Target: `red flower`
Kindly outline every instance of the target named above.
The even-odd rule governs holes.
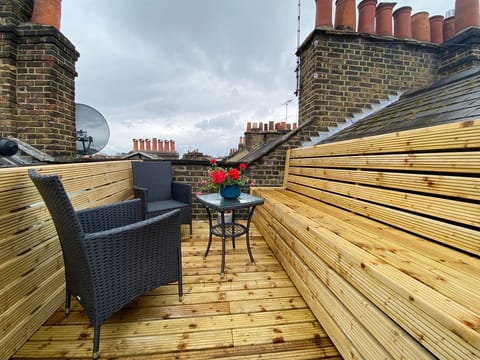
[[[228,177],[233,180],[235,181],[239,179],[240,178],[240,174],[238,170],[234,168],[230,168],[228,171]]]
[[[212,181],[215,185],[223,183],[225,179],[225,172],[222,170],[214,170],[211,174]]]
[[[226,169],[222,167],[218,166],[216,159],[213,158],[209,160],[212,169],[207,172],[208,178],[199,180],[198,184],[201,191],[218,191],[221,186],[225,186],[236,185],[242,186],[246,184],[251,184],[250,179],[246,176],[242,174],[242,170],[244,170],[248,167],[245,163],[241,163],[235,168],[233,167]]]

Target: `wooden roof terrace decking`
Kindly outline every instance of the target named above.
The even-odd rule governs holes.
[[[340,359],[338,352],[296,289],[264,240],[252,224],[251,235],[251,244],[256,264],[250,265],[243,237],[237,239],[235,251],[228,242],[226,253],[226,273],[222,280],[219,275],[221,246],[220,238],[214,238],[208,257],[204,260],[203,255],[208,239],[208,222],[195,222],[193,228],[193,238],[188,237],[188,227],[182,227],[183,284],[184,292],[183,302],[179,302],[175,284],[161,287],[137,299],[109,319],[101,328],[100,358],[157,359],[257,359]],[[22,359],[91,358],[93,329],[78,303],[72,302],[72,312],[66,317],[63,308],[58,309],[48,320],[19,350],[11,359]]]

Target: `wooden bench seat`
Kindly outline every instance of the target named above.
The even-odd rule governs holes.
[[[251,188],[255,195],[264,197],[266,203],[257,209],[253,220],[287,271],[304,298],[345,358],[375,359],[386,358],[425,359],[430,358],[467,359],[480,358],[480,121],[477,120],[290,150],[286,161],[284,188]]]

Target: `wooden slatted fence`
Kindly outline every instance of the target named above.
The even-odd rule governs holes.
[[[453,359],[480,358],[480,119],[289,150],[285,167],[284,188],[251,188],[254,194],[265,198],[265,204],[255,213],[254,222],[343,356],[367,359],[376,358],[446,358]]]
[[[26,173],[30,167],[0,168],[0,347],[0,359],[8,359],[58,308],[64,301],[64,280],[63,261],[57,236],[49,215],[36,189]],[[75,208],[84,208],[124,200],[132,197],[131,161],[80,163],[56,165],[44,165],[35,167],[41,174],[59,174]]]

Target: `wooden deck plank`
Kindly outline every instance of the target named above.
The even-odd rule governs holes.
[[[101,358],[158,359],[252,359],[256,358],[275,359],[340,359],[338,352],[286,274],[261,236],[252,228],[252,250],[257,264],[250,265],[243,238],[238,239],[234,250],[229,243],[227,249],[225,278],[220,278],[220,242],[218,238],[213,241],[211,251],[207,259],[202,259],[208,238],[208,229],[205,222],[194,223],[194,235],[190,239],[188,229],[182,228],[183,239],[182,247],[184,278],[184,298],[179,302],[176,283],[156,289],[133,301],[111,317],[102,327],[100,347]],[[93,329],[79,304],[73,300],[71,313],[66,317],[63,308],[59,308],[37,332],[19,350],[11,359],[56,359],[61,358],[82,359],[91,357]]]

